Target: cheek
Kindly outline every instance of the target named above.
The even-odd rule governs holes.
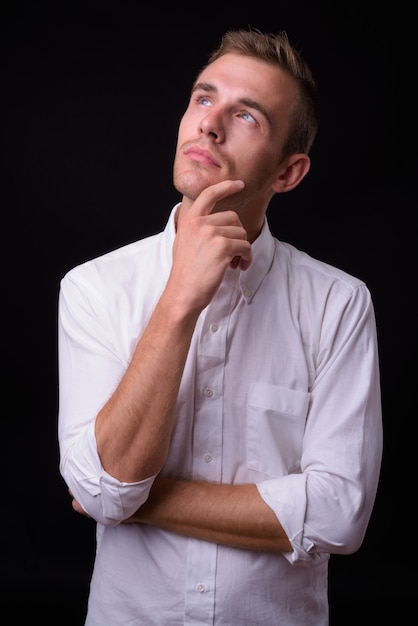
[[[276,177],[279,169],[280,161],[276,150],[274,151],[268,148],[263,147],[258,151],[257,155],[253,155],[253,173],[257,180],[262,181],[271,181]]]
[[[258,160],[253,154],[253,159],[247,154],[246,162],[241,164],[241,174],[245,181],[246,189],[249,194],[253,193],[256,195],[263,192],[263,190],[269,193],[276,178],[276,171],[271,160]]]
[[[194,117],[186,110],[186,111],[180,121],[178,128],[178,143],[180,144],[190,140],[195,137],[198,126],[198,120]]]
[[[177,135],[177,146],[180,146],[182,143],[182,138],[184,134],[184,116],[180,121],[178,128]]]

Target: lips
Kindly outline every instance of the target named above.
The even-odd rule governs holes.
[[[217,167],[221,167],[220,163],[216,159],[208,150],[204,149],[196,145],[194,145],[189,147],[184,151],[184,155],[190,159],[198,162]]]

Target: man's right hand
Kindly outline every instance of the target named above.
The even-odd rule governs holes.
[[[212,299],[222,280],[224,273],[228,266],[245,270],[250,266],[252,259],[251,245],[247,239],[247,234],[236,212],[230,210],[226,211],[212,212],[218,201],[243,189],[244,183],[238,180],[226,180],[204,189],[188,210],[180,217],[177,227],[177,233],[173,247],[173,266],[167,286],[176,302],[181,304],[191,311],[201,311]]]
[[[200,313],[211,301],[229,265],[246,269],[252,261],[251,246],[237,213],[233,211],[212,212],[217,202],[243,188],[243,182],[229,180],[206,188],[191,205],[180,212],[177,233],[173,246],[173,263],[169,279],[152,315],[138,342],[129,365],[114,393],[97,415],[95,433],[100,459],[104,469],[121,482],[137,482],[157,474],[165,464],[170,444],[177,396],[195,325]],[[74,508],[78,511],[78,503],[74,501]]]

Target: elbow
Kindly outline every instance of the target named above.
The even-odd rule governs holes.
[[[341,541],[337,542],[331,544],[331,549],[329,550],[331,554],[345,555],[349,555],[353,554],[358,551],[362,544],[364,536],[352,530],[350,533],[347,532],[344,537],[341,538]]]
[[[365,500],[358,502],[357,506],[353,506],[353,501],[349,502],[345,499],[344,502],[339,501],[334,503],[334,507],[329,507],[324,515],[323,509],[320,516],[315,519],[311,519],[309,524],[305,529],[305,538],[311,542],[311,548],[315,552],[326,552],[330,554],[345,555],[351,555],[358,551],[362,545],[367,529],[371,512],[370,506],[366,506]]]
[[[72,508],[78,513],[92,519],[96,522],[104,526],[116,526],[124,520],[124,516],[120,507],[106,503],[100,491],[96,490],[92,491],[91,484],[88,489],[81,483],[67,478],[66,482],[68,486],[68,490],[72,499]]]
[[[133,515],[147,500],[151,486],[155,477],[151,477],[138,483],[122,483],[103,471],[98,474],[83,476],[69,470],[67,465],[67,471],[63,471],[63,477],[73,498],[77,502],[77,507],[72,506],[77,511],[84,514],[104,526],[112,527],[120,524]]]
[[[72,506],[75,511],[92,519],[103,526],[112,527],[119,525],[132,515],[135,511],[126,511],[121,502],[116,500],[106,498],[100,493],[93,495],[83,489],[78,485],[75,485],[73,490],[69,489],[70,493],[73,498]]]
[[[336,516],[335,522],[330,529],[328,524],[328,542],[327,551],[332,554],[345,555],[353,554],[359,550],[363,542],[367,528],[369,516],[363,511],[351,516]]]
[[[316,550],[339,555],[350,555],[356,553],[362,546],[374,505],[376,490],[376,483],[369,480],[358,481],[343,479],[334,479],[333,483],[328,482],[326,492],[321,481],[321,500],[326,499],[326,506],[314,507],[315,511],[308,517],[308,533]],[[331,483],[332,489],[328,488]]]

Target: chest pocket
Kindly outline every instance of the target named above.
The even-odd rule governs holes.
[[[303,392],[262,382],[253,382],[249,391],[249,397],[247,419],[247,458],[248,468],[274,477],[278,477],[299,470],[303,436],[310,397],[309,392]]]

